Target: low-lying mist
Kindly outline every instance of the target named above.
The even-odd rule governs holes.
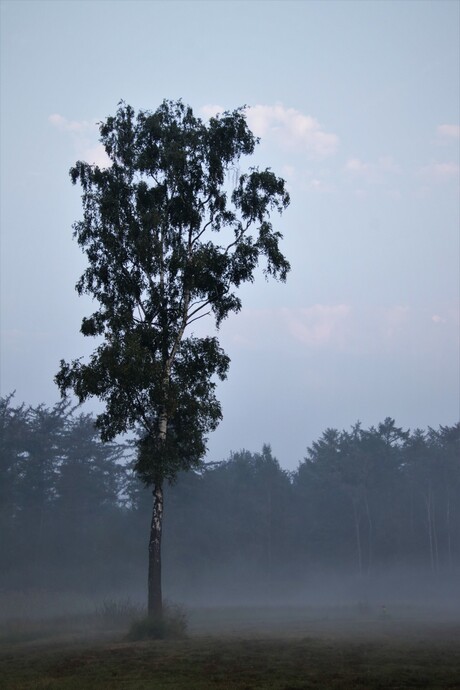
[[[266,573],[247,572],[240,566],[228,566],[223,570],[213,569],[188,582],[181,572],[180,582],[166,567],[164,593],[167,601],[180,604],[188,610],[237,608],[242,609],[290,610],[291,614],[296,610],[341,618],[370,615],[384,617],[443,619],[452,621],[460,619],[460,572],[429,573],[419,570],[404,568],[388,570],[372,575],[357,575],[353,573],[327,570],[275,578],[267,581]],[[79,587],[66,588],[66,571],[49,573],[49,582],[55,581],[54,587],[3,588],[0,592],[0,621],[11,619],[42,619],[70,615],[86,615],[109,610],[144,612],[146,603],[146,587],[144,570],[125,572],[125,579],[116,586],[105,584],[103,576],[96,586],[93,578],[81,570]],[[72,580],[71,574],[67,572],[68,580]]]

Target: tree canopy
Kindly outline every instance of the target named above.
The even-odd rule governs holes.
[[[105,169],[79,161],[70,171],[72,182],[82,184],[83,219],[74,224],[74,234],[89,262],[77,285],[78,294],[90,294],[99,304],[97,310],[82,321],[81,332],[86,336],[102,336],[103,340],[86,364],[77,359],[69,364],[62,361],[56,380],[63,394],[71,388],[82,402],[94,395],[106,403],[96,422],[105,440],[134,428],[142,429],[138,470],[146,481],[152,483],[158,478],[173,478],[179,470],[195,465],[204,454],[206,433],[216,427],[222,412],[214,393],[216,377],[225,378],[230,362],[215,337],[196,338],[186,329],[196,320],[211,313],[217,326],[231,313],[242,308],[236,290],[243,282],[252,281],[260,258],[265,259],[264,273],[284,281],[290,266],[278,247],[282,236],[271,224],[272,211],[282,212],[290,201],[283,181],[268,169],[252,168],[240,175],[239,158],[252,154],[258,141],[247,126],[243,107],[202,122],[183,102],[164,101],[155,112],[141,111],[136,115],[133,108],[121,102],[115,116],[100,124],[100,135],[111,164]]]

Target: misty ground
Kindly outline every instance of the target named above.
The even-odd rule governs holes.
[[[86,597],[35,591],[3,593],[0,599],[0,687],[4,690],[66,690],[80,688],[84,690],[137,690],[225,688],[231,690],[304,690],[308,688],[364,689],[409,688],[451,689],[460,688],[460,620],[457,607],[429,601],[415,603],[362,601],[313,604],[241,606],[235,605],[187,606],[188,636],[184,640],[128,642],[125,637],[131,621],[143,613],[142,607],[131,599],[106,599],[98,603]]]

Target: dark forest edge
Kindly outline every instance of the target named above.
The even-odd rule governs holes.
[[[242,600],[279,598],[283,592],[290,595],[300,582],[318,573],[349,572],[363,579],[394,569],[413,569],[433,577],[458,572],[460,562],[460,424],[425,430],[404,431],[390,418],[365,430],[358,423],[349,431],[327,430],[311,446],[295,472],[283,470],[267,444],[258,452],[242,451],[231,453],[227,461],[205,464],[198,470],[181,474],[176,482],[167,488],[165,501],[164,564],[170,596],[183,600],[228,598]],[[152,498],[133,471],[134,448],[127,444],[101,443],[92,415],[84,414],[61,402],[52,407],[15,404],[12,395],[0,399],[0,531],[3,543],[0,552],[0,586],[3,591],[37,588],[79,592],[143,591],[144,585],[146,529]]]

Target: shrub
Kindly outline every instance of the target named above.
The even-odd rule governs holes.
[[[146,616],[133,622],[127,637],[128,640],[132,641],[152,639],[182,639],[186,637],[187,627],[187,616],[185,610],[182,606],[166,603],[163,608],[163,615],[160,617]]]
[[[140,617],[145,611],[144,607],[134,603],[128,598],[121,600],[109,599],[105,599],[101,604],[96,607],[95,615],[97,620],[104,625],[121,625],[131,623]]]

